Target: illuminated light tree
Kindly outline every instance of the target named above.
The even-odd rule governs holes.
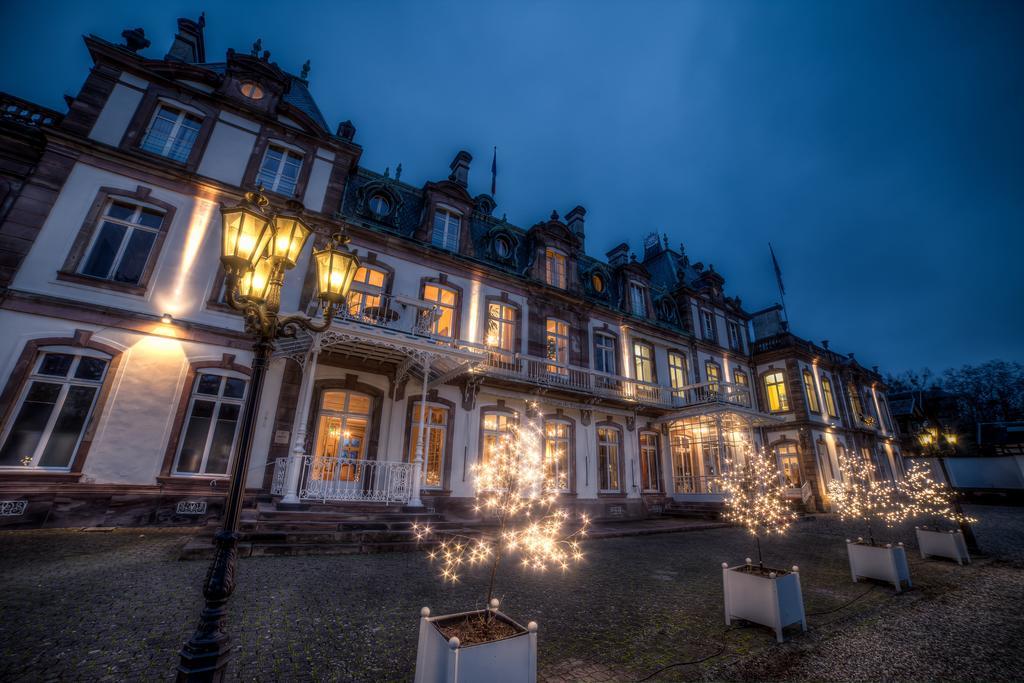
[[[915,518],[920,517],[931,518],[936,529],[940,521],[948,521],[961,527],[978,521],[963,513],[956,504],[954,491],[945,483],[932,479],[932,471],[928,463],[919,460],[914,462],[906,472],[905,478],[896,486],[899,494],[898,504],[905,518]]]
[[[756,451],[747,445],[745,456],[738,460],[727,460],[727,468],[722,477],[722,486],[726,496],[724,518],[747,529],[755,537],[759,567],[764,569],[760,540],[761,536],[785,533],[797,515],[787,504],[778,470],[773,461],[762,451]]]
[[[458,535],[440,537],[438,546],[427,555],[441,564],[441,579],[453,583],[458,581],[462,572],[468,568],[490,565],[486,604],[491,605],[499,564],[504,556],[519,555],[522,567],[538,571],[556,568],[565,571],[583,558],[580,542],[590,524],[586,515],[581,515],[578,524],[573,524],[569,512],[555,507],[562,483],[554,477],[554,469],[546,458],[544,433],[535,422],[529,421],[523,425],[514,427],[486,455],[486,459],[473,467],[476,496],[475,510],[494,520],[497,526],[494,536],[477,538]],[[413,524],[416,540],[427,540],[435,533],[429,525]],[[488,621],[494,618],[488,610]],[[536,411],[536,404],[531,404],[531,410]]]
[[[870,545],[875,545],[872,522],[877,521],[890,528],[907,518],[905,508],[899,504],[895,487],[889,481],[881,481],[877,479],[874,465],[865,458],[847,452],[839,456],[839,469],[841,478],[830,481],[828,488],[832,504],[842,520],[860,520],[865,522]]]

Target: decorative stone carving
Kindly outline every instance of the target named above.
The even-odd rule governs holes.
[[[584,426],[590,426],[592,422],[593,411],[589,409],[584,409],[580,411],[581,415],[581,424]]]

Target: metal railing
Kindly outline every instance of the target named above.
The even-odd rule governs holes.
[[[435,332],[435,326],[441,315],[441,307],[434,303],[404,296],[364,291],[353,289],[349,295],[347,304],[336,314],[335,319],[342,322],[347,321],[440,339],[451,339]]]
[[[718,494],[723,493],[723,489],[720,475],[715,475],[705,476],[701,475],[681,474],[676,474],[674,477],[674,489],[676,493],[687,494]]]
[[[733,406],[749,408],[753,407],[750,386],[720,381],[694,384],[671,390],[673,406],[678,407],[705,404],[727,404]]]
[[[407,503],[411,498],[413,465],[409,463],[308,455],[277,458],[271,489],[271,495],[285,495],[287,472],[289,464],[301,467],[297,494],[300,500],[327,502],[331,501],[354,502]]]

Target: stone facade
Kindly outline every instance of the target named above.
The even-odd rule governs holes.
[[[222,502],[252,353],[239,316],[223,303],[219,205],[235,204],[245,191],[263,184],[274,208],[297,199],[316,232],[282,290],[282,310],[315,311],[310,251],[344,229],[363,265],[345,311],[325,334],[280,343],[264,384],[247,484],[250,495],[273,500],[375,502],[384,476],[407,477],[413,462],[422,471],[423,504],[462,515],[473,499],[472,467],[510,424],[531,419],[541,425],[568,504],[604,518],[645,516],[672,502],[721,500],[716,481],[728,457],[747,445],[776,450],[794,498],[809,507],[827,507],[825,488],[834,470],[837,445],[875,459],[888,476],[900,476],[899,457],[880,375],[853,360],[791,335],[773,308],[753,315],[724,290],[725,278],[655,233],[645,239],[640,259],[624,243],[599,260],[586,253],[585,208],[577,206],[523,228],[495,215],[495,198],[467,192],[472,155],[458,151],[447,176],[415,188],[395,174],[363,168],[351,121],[331,130],[314,102],[307,78],[285,72],[258,48],[206,62],[202,23],[184,19],[165,59],[143,57],[144,37],[126,31],[127,45],[85,37],[95,67],[63,116],[4,94],[0,134],[0,323],[7,332],[0,340],[0,501],[20,501],[0,524],[22,526],[175,524],[216,517]],[[428,405],[420,446],[420,403]]]

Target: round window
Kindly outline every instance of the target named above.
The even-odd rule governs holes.
[[[241,83],[239,88],[242,95],[253,100],[261,100],[264,96],[264,91],[258,84],[252,81],[245,81]]]
[[[591,283],[593,290],[597,293],[603,293],[605,288],[605,284],[603,279],[600,274],[594,273],[591,278]]]
[[[511,242],[505,237],[499,237],[495,239],[494,245],[495,253],[501,258],[508,258],[512,252]]]
[[[371,197],[369,204],[371,211],[378,216],[385,216],[389,214],[391,210],[391,206],[389,200],[383,194],[377,194]]]

